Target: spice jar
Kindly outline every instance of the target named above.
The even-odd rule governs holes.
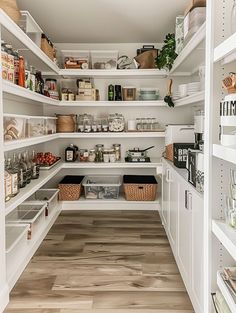
[[[80,162],[87,162],[88,160],[88,155],[89,157],[88,150],[86,149],[81,149],[80,152],[79,156],[80,154]]]
[[[114,149],[111,149],[109,152],[109,160],[111,163],[115,163],[116,161],[116,155]]]
[[[109,163],[109,150],[104,150],[103,155],[103,159],[104,163]]]
[[[96,149],[90,149],[89,152],[88,161],[91,162],[95,162],[96,155],[95,150]]]
[[[113,144],[113,148],[115,153],[116,159],[116,161],[120,161],[121,159],[121,144]]]
[[[96,147],[96,153],[95,162],[103,162],[103,158],[104,146],[103,144],[97,144]]]

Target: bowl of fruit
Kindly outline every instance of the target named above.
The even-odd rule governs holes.
[[[40,165],[40,169],[44,170],[48,170],[52,168],[54,166],[60,162],[61,158],[57,156],[53,155],[53,153],[49,152],[44,152],[46,153],[40,152],[38,153],[37,154],[37,163]]]

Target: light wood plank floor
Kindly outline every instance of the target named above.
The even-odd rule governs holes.
[[[5,313],[141,313],[191,313],[193,309],[180,275],[158,213],[141,211],[137,212],[124,211],[96,212],[88,211],[86,212],[63,212],[52,228],[11,293],[11,300]]]

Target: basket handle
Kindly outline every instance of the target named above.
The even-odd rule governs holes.
[[[141,186],[138,186],[138,189],[143,189],[145,187]]]

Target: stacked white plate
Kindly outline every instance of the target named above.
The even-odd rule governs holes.
[[[200,82],[194,82],[192,83],[188,83],[187,86],[187,95],[189,96],[195,94],[195,93],[200,91],[201,87],[201,86]]]

